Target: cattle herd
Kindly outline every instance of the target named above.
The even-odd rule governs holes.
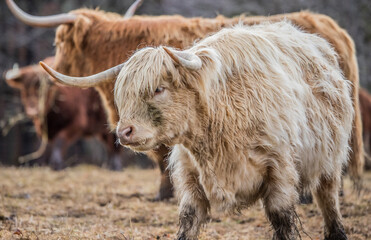
[[[6,0],[9,8],[18,19],[33,27],[56,27],[55,56],[46,59],[38,65],[9,70],[6,75],[7,84],[18,89],[27,115],[32,119],[39,136],[46,141],[51,150],[47,160],[54,169],[62,169],[65,154],[70,145],[81,137],[98,136],[106,146],[111,168],[119,168],[123,149],[118,143],[134,151],[144,153],[157,162],[161,170],[161,183],[156,200],[172,198],[175,192],[179,202],[179,230],[176,239],[197,239],[201,226],[205,223],[212,208],[231,213],[247,207],[260,199],[274,231],[273,239],[296,239],[300,237],[296,225],[295,205],[301,192],[311,192],[321,210],[325,224],[325,239],[347,239],[342,223],[339,207],[339,194],[342,172],[348,172],[356,188],[361,188],[365,155],[368,159],[371,148],[371,96],[364,90],[359,88],[359,75],[353,40],[334,20],[327,16],[306,11],[278,15],[249,17],[243,15],[232,18],[220,16],[211,19],[176,16],[132,16],[142,1],[137,0],[124,16],[99,10],[79,9],[66,14],[43,17],[31,16],[24,12],[11,0]]]

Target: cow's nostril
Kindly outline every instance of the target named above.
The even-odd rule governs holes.
[[[121,131],[120,135],[123,140],[128,142],[131,141],[131,138],[134,133],[134,128],[133,126],[129,126],[125,128]]]
[[[130,137],[130,136],[132,133],[132,127],[129,127],[127,132],[126,130],[125,136],[126,134],[126,137]]]

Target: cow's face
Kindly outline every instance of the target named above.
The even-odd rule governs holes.
[[[19,69],[19,73],[12,76],[8,74],[6,81],[8,85],[19,90],[20,91],[21,101],[24,107],[27,116],[33,119],[37,117],[39,113],[38,101],[39,99],[40,78],[39,74],[43,74],[39,69],[35,71],[36,67],[30,66],[31,67],[26,67]]]
[[[115,100],[120,119],[117,126],[116,131],[121,144],[138,151],[145,151],[155,148],[161,144],[171,145],[176,144],[180,137],[188,131],[192,124],[196,109],[195,106],[197,95],[195,91],[190,88],[184,80],[181,73],[170,57],[166,53],[163,48],[147,48],[139,51],[128,60],[118,76],[115,87]]]

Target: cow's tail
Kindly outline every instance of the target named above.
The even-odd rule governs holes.
[[[364,151],[362,131],[362,124],[360,108],[359,97],[359,78],[357,61],[355,56],[353,56],[353,68],[354,72],[351,75],[355,81],[353,83],[352,94],[354,109],[353,129],[352,130],[351,142],[350,142],[352,150],[350,154],[350,159],[348,167],[348,172],[350,177],[354,184],[355,190],[360,191],[362,187],[362,177],[364,169],[365,158]]]

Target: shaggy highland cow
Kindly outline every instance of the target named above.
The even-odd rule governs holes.
[[[201,225],[205,222],[211,206],[227,212],[235,212],[250,205],[262,198],[267,216],[275,230],[274,239],[293,239],[299,234],[295,225],[295,204],[298,200],[297,188],[302,187],[312,190],[325,220],[325,239],[346,239],[339,209],[338,196],[342,167],[347,162],[353,115],[351,92],[351,82],[343,78],[336,54],[327,41],[315,35],[302,32],[286,21],[272,24],[268,23],[249,27],[241,25],[226,29],[206,38],[187,50],[179,51],[169,47],[145,48],[137,52],[125,63],[94,77],[104,76],[110,77],[119,71],[114,90],[114,96],[120,118],[116,130],[120,143],[136,151],[148,151],[164,144],[174,147],[169,158],[180,199],[180,228],[177,239],[197,239]],[[43,64],[42,65],[53,77],[60,78],[60,74]]]

